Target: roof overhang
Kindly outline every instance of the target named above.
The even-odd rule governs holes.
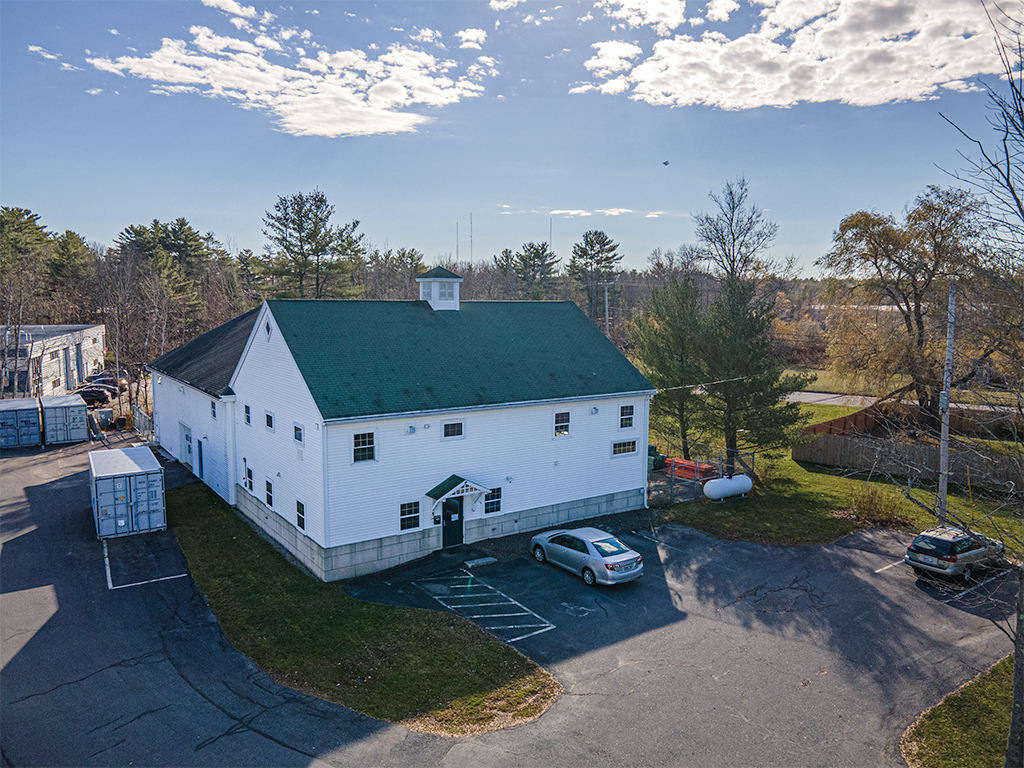
[[[424,494],[434,500],[433,508],[447,499],[459,496],[487,494],[489,489],[457,475],[453,474]]]

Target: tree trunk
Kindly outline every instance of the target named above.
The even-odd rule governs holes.
[[[1014,641],[1013,694],[1010,728],[1004,760],[1004,768],[1020,768],[1024,763],[1024,567],[1017,567],[1018,587]]]
[[[682,448],[683,458],[689,462],[691,459],[688,438],[687,413],[685,403],[681,401],[677,401],[677,412],[679,424],[679,432]]]

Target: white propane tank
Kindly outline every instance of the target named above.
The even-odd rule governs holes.
[[[731,477],[714,479],[705,483],[703,487],[704,495],[713,500],[721,500],[730,496],[745,494],[752,490],[753,484],[751,478],[743,473]]]

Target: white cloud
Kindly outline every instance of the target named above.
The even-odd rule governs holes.
[[[643,51],[616,40],[593,45],[598,53],[584,64],[599,80],[574,86],[569,92],[629,93],[630,98],[655,105],[676,106],[703,104],[732,110],[771,106],[787,107],[802,102],[836,101],[861,106],[934,98],[940,89],[966,90],[972,77],[1002,71],[991,41],[992,32],[981,4],[960,0],[747,0],[748,5],[759,7],[760,24],[748,33],[730,37],[720,31],[708,30],[698,39],[685,34],[657,41],[644,59],[633,62]],[[601,1],[612,16],[652,27],[661,35],[663,22],[650,13],[651,3]],[[712,21],[734,11],[732,0],[710,0],[707,17]]]
[[[206,27],[192,27],[192,41],[164,38],[159,49],[141,56],[91,57],[86,60],[99,71],[151,81],[153,92],[163,95],[196,94],[228,100],[245,109],[259,109],[273,115],[281,130],[292,134],[337,137],[414,131],[431,118],[405,110],[415,106],[440,107],[479,95],[484,89],[476,80],[488,74],[497,74],[494,60],[483,56],[468,66],[466,75],[457,75],[458,62],[441,59],[402,44],[394,44],[373,59],[362,50],[319,51],[315,57],[301,56],[297,65],[283,65],[270,58],[277,51],[290,52],[268,35],[259,35],[252,41],[215,35]],[[220,0],[208,0],[207,4],[223,9],[236,4]],[[41,49],[35,52],[55,58]]]
[[[30,52],[35,53],[49,60],[59,60],[59,56],[51,53],[39,46],[31,45],[27,47]]]
[[[97,95],[103,92],[103,89],[99,88],[93,88],[91,89],[87,89],[86,93],[90,95]]]
[[[711,21],[725,22],[729,20],[731,13],[739,9],[739,3],[734,0],[712,0],[706,5],[707,15],[707,19]]]
[[[464,48],[482,50],[481,44],[486,40],[487,33],[484,30],[476,28],[470,28],[454,33],[461,41],[460,48]]]
[[[438,43],[442,37],[442,33],[436,30],[432,30],[428,28],[417,29],[415,34],[409,36],[411,39],[418,42],[429,43]]]
[[[523,2],[526,0],[490,0],[489,7],[495,11],[503,11],[511,9]]]
[[[609,216],[617,216],[623,214],[629,213],[633,213],[633,209],[617,208],[612,208],[610,209],[598,209],[595,213],[599,213]]]
[[[651,26],[660,36],[667,36],[685,21],[685,0],[599,0],[596,5],[604,10],[608,16],[623,21],[631,27]]]
[[[630,60],[643,54],[643,49],[634,44],[620,41],[609,41],[592,44],[592,47],[597,50],[597,55],[585,62],[585,67],[599,77],[606,78],[616,73],[630,70],[633,66]]]
[[[548,215],[559,215],[569,217],[588,217],[592,215],[591,211],[572,209],[560,209],[558,210],[551,210]]]
[[[644,218],[658,218],[668,213],[664,211],[651,211],[646,214]]]
[[[279,51],[283,50],[282,45],[276,40],[266,35],[259,35],[254,40],[255,44],[260,47],[268,50]]]
[[[243,6],[234,0],[202,0],[203,5],[223,11],[231,15],[246,18],[255,18],[258,14],[253,6]]]
[[[109,29],[108,32],[112,35],[116,36],[120,36],[121,33],[116,29]]]

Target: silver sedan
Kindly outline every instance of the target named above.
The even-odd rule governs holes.
[[[642,556],[627,546],[613,535],[595,528],[581,528],[569,530],[560,529],[537,534],[531,539],[531,550],[535,559],[539,562],[549,561],[581,576],[587,585],[602,584],[614,584],[633,580],[643,575]]]

